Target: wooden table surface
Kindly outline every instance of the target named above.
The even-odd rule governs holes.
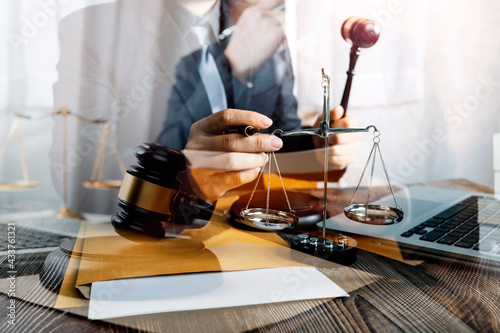
[[[7,320],[9,297],[4,293],[0,294],[0,332],[124,332],[133,331],[176,332],[240,332],[247,331],[270,332],[433,332],[500,332],[500,269],[449,260],[442,258],[419,258],[411,260],[396,260],[360,249],[356,263],[347,267],[338,265],[319,269],[348,293],[351,297],[326,300],[311,300],[211,310],[180,312],[123,318],[108,321],[88,321],[85,316],[86,308],[70,312],[52,309],[57,295],[41,287],[37,275],[19,276],[16,285],[24,284],[25,295],[16,295],[16,325],[10,325]],[[330,189],[329,194],[329,212],[335,214],[341,212],[344,204],[352,194],[352,190]],[[463,180],[432,182],[430,185],[492,193],[491,189]],[[388,189],[373,189],[373,198],[388,194]],[[312,190],[314,194],[320,195],[318,190]]]

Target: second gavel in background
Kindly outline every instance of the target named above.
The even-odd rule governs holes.
[[[374,45],[378,40],[380,33],[380,28],[375,22],[369,19],[357,17],[351,17],[345,20],[341,28],[341,34],[344,39],[352,44],[350,52],[350,57],[349,68],[347,72],[347,78],[341,102],[344,112],[343,116],[345,116],[347,111],[348,103],[353,77],[355,73],[354,69],[360,52],[361,48],[368,48]]]

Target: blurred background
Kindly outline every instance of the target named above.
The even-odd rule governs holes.
[[[353,15],[375,20],[381,27],[380,39],[372,48],[362,50],[357,64],[348,112],[359,120],[360,127],[376,125],[381,132],[381,148],[392,182],[406,184],[430,180],[464,178],[489,186],[494,186],[493,153],[493,134],[500,131],[500,38],[497,25],[500,20],[500,2],[493,0],[468,1],[464,0],[356,0],[347,2],[336,0],[286,0],[285,28],[295,73],[295,91],[299,104],[299,112],[306,125],[322,110],[321,67],[332,77],[332,106],[340,104],[348,66],[350,45],[341,38],[340,28],[344,20]],[[67,148],[68,206],[76,206],[88,197],[115,204],[117,190],[82,189],[82,181],[90,177],[104,129],[102,123],[91,123],[96,120],[116,117],[121,118],[110,127],[110,136],[116,143],[120,159],[109,144],[106,148],[104,178],[121,178],[120,158],[126,166],[135,162],[132,152],[138,144],[156,139],[158,120],[165,113],[157,99],[165,100],[162,76],[154,75],[157,68],[155,53],[162,50],[157,41],[168,30],[157,17],[162,0],[136,1],[138,15],[131,18],[123,17],[119,2],[107,0],[9,0],[0,2],[0,145],[3,149],[0,164],[0,183],[23,179],[22,161],[17,138],[21,137],[29,178],[38,182],[40,187],[30,190],[0,192],[0,210],[7,213],[11,210],[56,209],[62,204],[61,141],[62,116],[54,113],[63,107],[90,120],[86,125],[75,125],[75,117],[67,116]],[[120,45],[98,40],[98,31],[130,29],[130,34],[142,33],[153,47],[145,49],[139,44],[136,50],[120,49]],[[96,22],[81,20],[93,28],[91,35],[82,27],[65,32],[64,19],[82,12],[86,7],[118,3],[108,8],[107,18]],[[355,186],[370,150],[372,137],[367,133],[363,138],[357,162],[351,166],[338,186]],[[122,107],[128,96],[132,96],[148,73],[158,80],[159,86]],[[101,64],[85,46],[113,48],[112,56]],[[60,55],[63,48],[71,50],[72,63],[61,63]],[[19,134],[12,134],[10,145],[4,146],[17,118]],[[74,81],[74,85],[61,85],[61,74]],[[95,101],[84,98],[91,89],[97,91]],[[71,34],[70,45],[60,45],[65,34]],[[101,91],[109,92],[112,99],[101,98]],[[144,49],[144,58],[138,58],[133,53]],[[70,71],[65,70],[71,65],[87,63]],[[92,207],[84,204],[78,209],[91,211]],[[143,70],[136,72],[130,64],[135,64]],[[92,68],[91,74],[81,68]]]

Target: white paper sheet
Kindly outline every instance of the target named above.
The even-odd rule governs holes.
[[[287,267],[240,271],[159,276],[98,282],[92,284],[88,319],[102,319],[146,314],[229,307],[270,303],[299,300],[344,297],[348,297],[348,294],[323,274],[313,267]]]

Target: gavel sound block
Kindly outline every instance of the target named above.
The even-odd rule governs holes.
[[[346,114],[348,103],[353,77],[355,73],[354,69],[360,52],[361,48],[368,48],[374,45],[378,40],[380,33],[380,28],[375,22],[369,19],[356,17],[351,17],[345,20],[341,28],[341,34],[344,39],[352,44],[350,56],[349,68],[347,72],[347,79],[341,103],[344,110],[344,117]]]

